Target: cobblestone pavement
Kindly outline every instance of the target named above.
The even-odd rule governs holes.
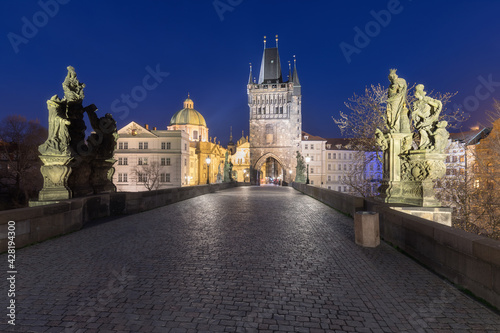
[[[500,316],[460,292],[404,255],[384,243],[376,249],[365,249],[354,244],[353,221],[321,203],[290,188],[268,187],[241,187],[202,196],[136,215],[123,217],[92,225],[80,231],[17,251],[16,312],[16,326],[6,325],[7,287],[5,278],[0,279],[1,307],[5,313],[0,325],[0,331],[41,332],[187,332],[203,331],[254,332],[326,332],[500,332]],[[0,259],[7,267],[7,256],[3,254]]]

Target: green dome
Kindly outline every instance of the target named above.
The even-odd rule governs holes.
[[[175,125],[194,125],[207,127],[206,122],[204,118],[198,111],[193,108],[194,102],[189,98],[184,101],[184,108],[173,115],[170,122],[170,126]]]

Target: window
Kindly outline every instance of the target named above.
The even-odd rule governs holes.
[[[138,165],[147,165],[148,163],[148,158],[140,158],[142,157],[138,158]]]
[[[314,185],[314,180],[312,180],[310,181],[311,185]]]
[[[167,150],[171,149],[171,142],[167,142],[166,144],[166,148]]]
[[[170,174],[168,173],[161,173],[160,176],[160,182],[170,182]]]
[[[332,167],[331,169],[331,164],[328,164],[328,171],[331,171]]]
[[[338,164],[338,170],[341,171],[342,169],[342,165],[340,164]]]
[[[164,149],[162,150],[166,149],[166,145],[165,142],[161,142],[161,149]]]
[[[459,160],[458,159],[457,156],[452,156],[452,162],[455,163]]]
[[[139,149],[143,149],[143,142],[139,142]]]
[[[123,159],[122,158],[118,158],[118,165],[123,165]]]
[[[331,177],[330,174],[327,178],[327,181],[331,181]]]
[[[125,157],[123,159],[123,165],[128,165],[128,159],[129,158]]]
[[[127,173],[124,173],[123,176],[123,182],[127,182],[128,181],[128,177]]]
[[[283,114],[283,108],[281,105],[280,110],[280,114]]]
[[[123,181],[122,178],[122,173],[119,173],[118,176],[118,182],[122,182]]]
[[[331,153],[328,153],[327,157],[328,156],[327,158],[330,159],[332,158]]]
[[[338,178],[338,181],[341,181],[341,176],[339,174]]]
[[[463,156],[460,156],[460,162],[463,163],[465,162],[465,156],[461,155]]]
[[[147,175],[143,173],[138,173],[138,182],[142,183],[145,182],[143,183],[147,182]]]
[[[166,158],[166,165],[169,166],[171,165],[171,159],[170,158]]]
[[[312,162],[313,160],[314,162],[314,156],[312,155],[310,157]],[[311,149],[312,149],[312,148],[311,147]]]
[[[333,159],[336,159],[336,153],[333,153]]]
[[[307,151],[308,148],[308,144],[305,144],[305,148]]]
[[[166,182],[170,182],[170,173],[166,173],[165,176],[165,180]]]
[[[166,158],[161,158],[161,164],[160,162],[161,166],[165,166],[166,164]]]
[[[314,145],[312,143],[310,149],[314,149]]]
[[[185,143],[184,148],[185,151],[187,151],[187,143]]]
[[[344,186],[343,188],[343,192],[347,192],[347,186]]]
[[[352,159],[352,153],[349,154],[349,159]]]
[[[184,159],[184,166],[187,166],[187,159]]]
[[[347,165],[345,163],[344,165],[344,171],[348,170],[347,169]]]
[[[446,163],[450,163],[450,156],[447,156],[446,159]]]
[[[124,142],[124,148],[122,149],[128,149],[128,142]]]
[[[144,142],[144,149],[148,149],[148,142]]]
[[[315,173],[314,172],[314,168],[311,168],[310,171],[311,174]]]
[[[119,149],[123,149],[123,142],[119,142],[118,147]]]
[[[196,131],[193,131],[193,138],[194,140],[198,140],[198,131],[194,130]]]
[[[348,158],[346,157],[347,155],[345,152],[344,155],[344,160]]]

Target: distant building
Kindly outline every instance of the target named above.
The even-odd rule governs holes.
[[[204,118],[199,112],[195,110],[193,101],[189,97],[184,102],[184,108],[174,114],[171,119],[167,130],[150,129],[148,125],[142,126],[133,121],[118,131],[119,137],[115,154],[116,163],[113,181],[119,191],[143,191],[201,184],[206,184],[208,176],[210,184],[222,181],[224,167],[225,149],[209,137],[209,132]],[[207,157],[210,157],[210,164],[207,163]]]

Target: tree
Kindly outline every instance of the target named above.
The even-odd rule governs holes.
[[[39,155],[38,148],[47,138],[47,130],[40,124],[38,120],[28,120],[24,117],[20,115],[9,115],[0,122],[1,159],[0,182],[2,189],[10,195],[10,204],[16,207],[25,206],[30,198],[34,198],[42,187],[42,179],[40,171],[41,162],[38,157]]]
[[[359,95],[355,93],[345,104],[349,112],[344,112],[340,111],[340,117],[336,118],[332,117],[334,121],[340,128],[342,135],[350,138],[351,149],[362,152],[373,152],[370,158],[366,158],[366,154],[362,154],[358,155],[358,159],[355,163],[358,170],[368,170],[374,163],[376,170],[381,170],[383,162],[383,153],[376,141],[376,130],[379,129],[384,132],[388,131],[386,114],[387,102],[387,88],[379,84],[366,87],[363,95]],[[439,119],[448,121],[449,127],[456,127],[468,117],[459,109],[452,110],[444,107],[456,93],[441,93],[432,91],[427,94],[442,101],[443,109]],[[349,181],[349,185],[355,189],[360,195],[364,196],[367,189],[371,187],[372,180],[363,178],[361,180]],[[408,89],[407,104],[410,109],[415,99],[413,85]],[[412,133],[414,131],[413,125],[410,121]],[[418,139],[418,133],[415,137]]]
[[[154,161],[149,164],[143,165],[139,165],[134,168],[134,172],[138,183],[142,183],[148,191],[157,190],[160,184],[161,170],[159,163]]]

